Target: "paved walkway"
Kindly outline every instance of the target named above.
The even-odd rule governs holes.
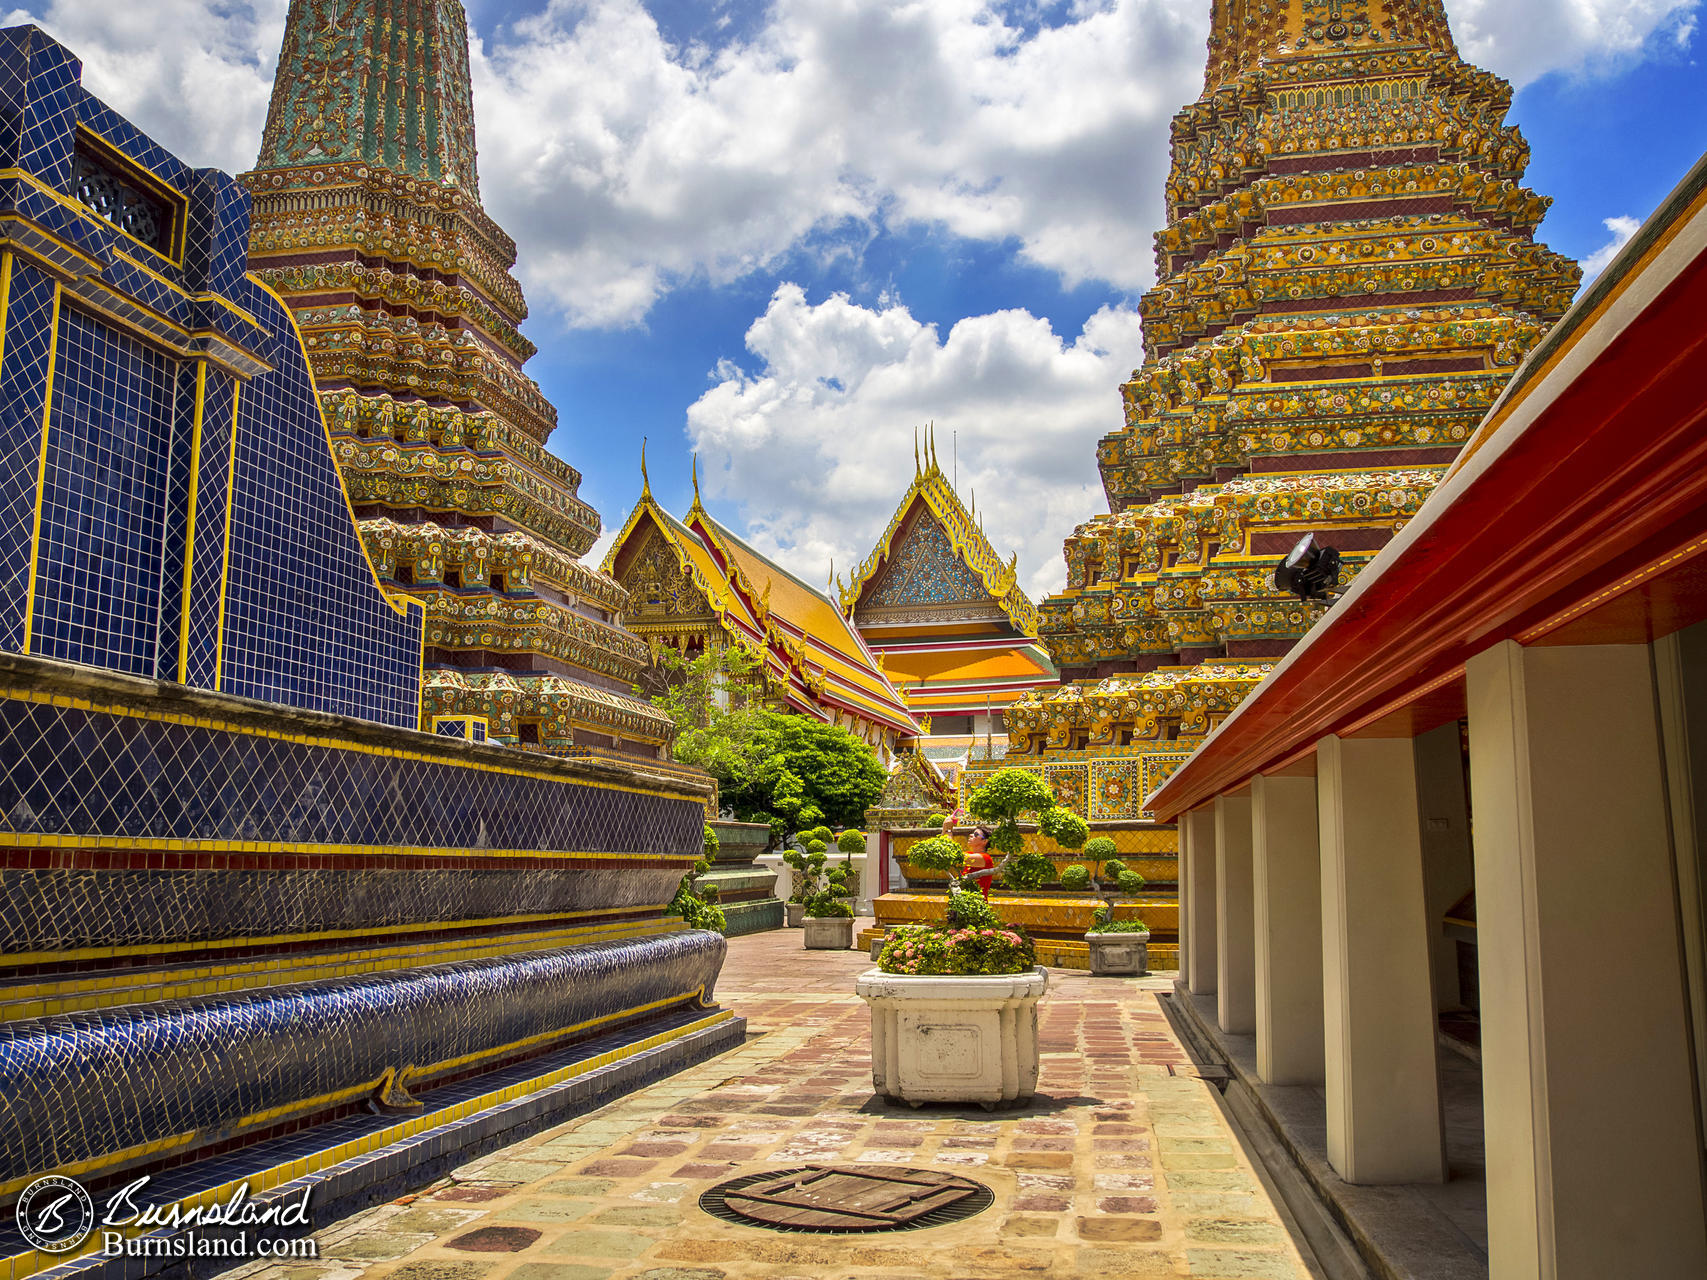
[[[256,1280],[781,1280],[958,1280],[976,1277],[1212,1277],[1218,1280],[1301,1280],[1310,1274],[1224,1119],[1211,1086],[1188,1074],[1188,1062],[1155,998],[1168,981],[1101,979],[1055,970],[1042,1009],[1041,1096],[1026,1112],[889,1108],[871,1094],[867,1009],[852,993],[853,977],[870,964],[863,954],[804,952],[797,929],[735,939],[717,994],[750,1022],[745,1046],[595,1112],[466,1166],[418,1196],[377,1207],[320,1233],[320,1262],[243,1269]],[[697,1196],[716,1182],[770,1165],[864,1163],[912,1165],[964,1173],[992,1187],[996,1204],[967,1222],[907,1233],[835,1237],[779,1233],[721,1222],[698,1209]]]

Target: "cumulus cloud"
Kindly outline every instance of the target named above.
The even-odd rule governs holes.
[[[881,229],[926,225],[979,241],[1003,243],[1072,284],[1087,280],[1133,292],[1151,282],[1151,232],[1159,221],[1169,115],[1200,90],[1208,0],[1079,0],[1040,23],[1036,7],[991,0],[772,0],[737,38],[672,46],[642,0],[521,0],[522,17],[477,34],[473,56],[485,202],[521,243],[523,277],[536,304],[581,327],[638,325],[661,295],[685,281],[727,282],[803,253],[853,252]],[[38,0],[6,12],[5,22],[37,21],[84,56],[89,86],[192,161],[243,170],[254,161],[288,0]],[[1701,0],[1448,0],[1466,55],[1521,84],[1557,68],[1595,72],[1627,62],[1659,34],[1687,44]]]
[[[1587,287],[1613,260],[1640,228],[1642,221],[1628,216],[1619,216],[1603,220],[1603,224],[1612,235],[1612,239],[1592,254],[1582,262],[1582,286]]]
[[[716,50],[672,48],[640,0],[553,0],[543,12],[503,30],[475,59],[483,165],[490,209],[530,248],[526,273],[574,324],[636,324],[663,291],[688,278],[721,283],[772,264],[807,241],[833,245],[881,227],[927,223],[979,241],[1014,241],[1022,255],[1073,282],[1092,278],[1135,289],[1151,279],[1150,231],[1159,217],[1167,116],[1198,89],[1207,8],[1196,0],[1121,0],[1089,7],[1074,21],[1025,36],[984,0],[778,0],[758,34]]]
[[[1669,33],[1675,43],[1686,48],[1693,35],[1700,0],[1448,0],[1447,7],[1460,48],[1466,57],[1499,73],[1520,87],[1554,70],[1593,73],[1619,70],[1641,53],[1655,33]]]
[[[832,559],[844,572],[870,552],[912,474],[914,429],[934,419],[939,456],[947,472],[958,452],[958,482],[964,501],[974,500],[998,551],[1019,554],[1022,585],[1038,599],[1062,585],[1061,532],[1105,506],[1095,468],[1095,441],[1120,422],[1118,390],[1140,348],[1139,319],[1131,308],[1105,308],[1091,317],[1078,337],[1069,341],[1024,309],[961,319],[945,336],[894,301],[866,308],[839,294],[814,303],[799,284],[780,286],[745,338],[758,366],[752,374],[725,363],[712,387],[688,410],[689,436],[701,455],[702,490],[737,502],[753,543],[817,582],[826,580]]]

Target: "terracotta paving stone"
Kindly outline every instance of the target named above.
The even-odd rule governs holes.
[[[1042,1054],[1038,1097],[1028,1110],[984,1114],[979,1108],[891,1108],[871,1093],[868,1011],[852,992],[854,977],[871,965],[862,953],[804,952],[798,929],[733,939],[716,998],[748,1019],[747,1044],[594,1112],[478,1159],[404,1203],[378,1206],[320,1232],[322,1261],[242,1267],[227,1280],[791,1280],[857,1276],[861,1280],[1103,1280],[1195,1276],[1306,1280],[1309,1273],[1223,1115],[1212,1085],[1194,1076],[1157,1000],[1171,979],[1096,979],[1074,971],[1050,970],[1050,990],[1039,1007]],[[895,1235],[821,1236],[773,1232],[711,1218],[697,1206],[700,1193],[728,1177],[809,1163],[900,1165],[954,1172],[986,1184],[996,1196],[992,1207],[963,1222]],[[467,1253],[470,1240],[489,1240],[507,1252]]]

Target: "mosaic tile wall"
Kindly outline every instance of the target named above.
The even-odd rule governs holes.
[[[287,310],[247,273],[248,197],[227,174],[189,169],[83,90],[77,60],[37,29],[1,31],[0,167],[16,173],[0,185],[0,317],[0,648],[409,728],[419,717],[422,613],[387,601],[373,576],[341,486],[304,354]]]
[[[505,1107],[529,1097],[542,1124],[552,1110],[550,1056],[586,1041],[606,1059],[717,1023],[721,1029],[668,1059],[682,1066],[740,1036],[739,1020],[708,1008],[726,944],[662,912],[697,855],[713,784],[691,769],[628,758],[545,757],[419,731],[423,614],[385,599],[356,532],[300,340],[287,308],[248,272],[249,197],[227,174],[189,169],[81,89],[78,60],[36,28],[0,30],[0,860],[0,1216],[30,1177],[51,1170],[80,1177],[95,1193],[142,1170],[205,1186],[288,1140],[294,1169],[335,1166],[352,1117],[369,1106],[418,1116],[409,1088],[484,1097],[499,1079]],[[52,1262],[0,1234],[0,1275],[20,1280]],[[454,1161],[459,1136],[427,1137],[434,1161]],[[409,1150],[397,1148],[393,1177],[408,1182]]]
[[[375,1094],[382,1079],[395,1088],[426,1082],[478,1060],[565,1040],[570,1034],[638,1007],[709,1003],[727,945],[719,935],[693,930],[617,945],[595,945],[376,975],[350,980],[0,1024],[0,1186],[41,1171],[76,1167],[88,1160],[197,1132],[230,1132],[247,1118],[270,1112],[269,1120]]]

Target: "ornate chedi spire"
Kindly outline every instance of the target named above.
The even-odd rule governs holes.
[[[668,721],[627,694],[648,660],[647,648],[619,624],[627,595],[612,579],[578,562],[600,533],[599,514],[577,497],[580,474],[543,448],[558,415],[522,367],[535,349],[518,331],[528,312],[515,276],[516,246],[479,206],[466,19],[459,0],[291,0],[277,77],[257,169],[243,177],[254,199],[251,265],[291,306],[305,339],[339,464],[375,567],[394,589],[421,599],[428,610],[424,720],[453,725],[484,718],[493,739],[556,751],[589,744],[652,751],[668,740]]]
[[[1178,761],[1238,701],[1326,607],[1283,597],[1272,586],[1272,566],[1308,530],[1342,551],[1353,574],[1415,513],[1526,353],[1572,302],[1579,269],[1532,239],[1550,202],[1519,185],[1530,152],[1517,129],[1505,123],[1510,86],[1460,59],[1439,0],[1215,0],[1205,95],[1175,116],[1166,226],[1156,237],[1158,283],[1141,301],[1146,361],[1122,389],[1126,423],[1099,443],[1099,463],[1111,513],[1081,524],[1067,541],[1068,587],[1043,605],[1041,632],[1069,684],[1010,713],[1011,752],[1063,760],[1143,757]],[[1124,813],[1091,809],[1091,817],[1139,816],[1131,807],[1163,774],[1122,775]]]

